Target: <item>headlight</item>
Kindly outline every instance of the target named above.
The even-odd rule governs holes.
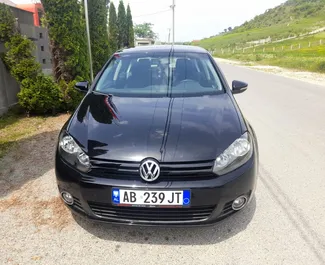
[[[239,138],[234,141],[224,152],[217,157],[214,165],[213,172],[219,175],[225,174],[239,167],[248,161],[252,154],[253,150],[253,145],[250,137],[247,132]]]
[[[90,162],[89,156],[86,154],[84,152],[78,145],[73,138],[65,133],[60,138],[59,145],[60,153],[64,160],[65,160],[70,164],[74,166],[78,169],[85,172],[89,170],[91,165]]]

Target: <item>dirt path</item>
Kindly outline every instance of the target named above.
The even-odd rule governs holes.
[[[289,69],[273,66],[258,65],[254,63],[250,62],[246,62],[236,61],[220,58],[216,58],[216,61],[239,66],[256,70],[273,74],[290,78],[310,83],[318,85],[325,85],[325,74],[313,72],[308,72]]]

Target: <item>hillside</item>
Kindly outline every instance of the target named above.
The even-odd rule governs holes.
[[[230,32],[219,35],[211,38],[207,38],[193,44],[201,46],[208,49],[213,49],[230,47],[231,48],[244,46],[245,48],[247,42],[261,40],[269,37],[273,40],[295,36],[306,33],[325,26],[325,0],[289,0],[281,5],[271,9],[238,27],[236,27]]]
[[[240,32],[252,29],[264,27],[268,27],[276,25],[287,25],[294,24],[300,20],[305,18],[306,19],[313,17],[323,16],[325,12],[325,0],[290,0],[275,8],[267,10],[264,14],[257,16],[252,20],[243,24],[236,32]]]
[[[265,11],[265,13],[257,16],[251,20],[246,22],[242,25],[234,28],[232,31],[201,40],[191,44],[200,46],[214,52],[215,56],[226,58],[233,58],[248,61],[256,61],[276,65],[286,66],[303,70],[311,70],[324,72],[325,58],[324,54],[325,42],[324,34],[320,33],[314,34],[309,34],[316,30],[321,29],[325,30],[325,0],[289,0],[281,5]],[[302,59],[306,63],[301,63]]]

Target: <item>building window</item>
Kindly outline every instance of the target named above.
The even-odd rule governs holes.
[[[44,51],[44,46],[41,46],[41,51]]]
[[[46,64],[46,59],[42,59],[42,63],[45,64]]]
[[[43,37],[43,33],[39,33],[39,38],[42,39]]]

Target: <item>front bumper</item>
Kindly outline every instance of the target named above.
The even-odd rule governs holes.
[[[135,225],[143,225],[182,226],[186,225],[195,226],[212,224],[225,218],[235,213],[231,206],[233,201],[239,196],[246,195],[251,199],[253,195],[256,185],[257,171],[257,161],[254,153],[250,160],[245,164],[234,171],[222,176],[207,180],[169,181],[164,181],[153,183],[145,183],[139,176],[139,180],[114,179],[94,177],[89,174],[85,174],[78,171],[73,168],[60,158],[57,152],[56,159],[56,174],[59,192],[66,191],[73,195],[74,199],[74,204],[68,207],[72,210],[93,220],[116,224]],[[182,190],[191,189],[191,208],[186,208],[167,209],[161,208],[116,207],[112,205],[111,198],[111,191],[112,187],[134,189],[166,189]]]

